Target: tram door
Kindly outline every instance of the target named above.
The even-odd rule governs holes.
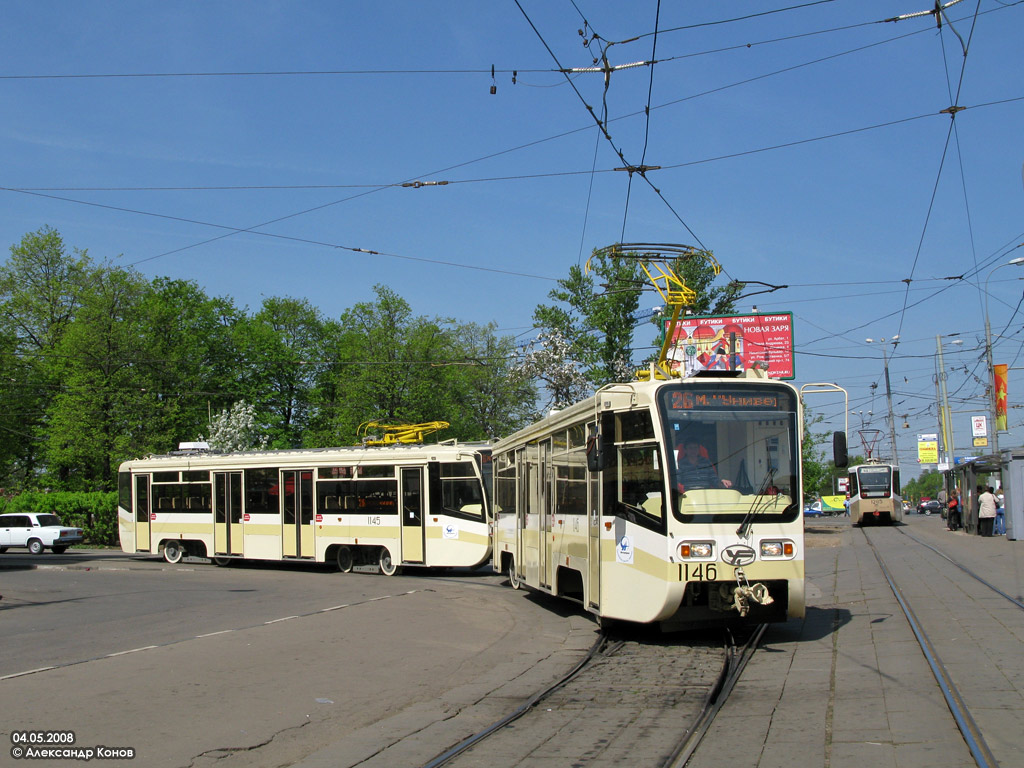
[[[590,607],[600,608],[601,539],[601,500],[600,496],[601,486],[599,473],[590,473],[588,481],[589,491],[589,500],[588,515],[589,519],[588,584],[588,600]]]
[[[551,555],[552,543],[551,529],[552,487],[552,468],[549,461],[550,447],[550,440],[543,440],[539,445],[539,466],[537,474],[539,484],[540,540],[540,582],[541,586],[549,587],[553,581],[549,572],[552,567]]]
[[[526,579],[526,573],[524,557],[524,540],[527,517],[527,465],[525,448],[517,448],[515,462],[517,475],[515,505],[516,519],[516,531],[514,547],[514,566],[518,576],[522,579]]]
[[[214,543],[215,555],[242,555],[244,540],[242,528],[242,472],[214,472]]]
[[[409,563],[424,563],[423,488],[422,467],[402,467],[401,472],[402,525],[401,531],[402,561]]]
[[[520,464],[521,477],[520,482],[520,498],[517,507],[524,516],[521,532],[521,570],[528,584],[533,585],[542,583],[542,576],[540,570],[540,551],[543,534],[540,525],[539,487],[540,483],[539,448],[537,444],[527,444],[524,459]]]
[[[283,515],[282,554],[286,557],[314,557],[315,551],[313,520],[313,472],[310,468],[302,470],[281,470],[279,487],[283,490]]]
[[[135,505],[134,509],[135,521],[135,549],[139,552],[151,552],[150,521],[150,477],[146,475],[136,475],[135,480]]]

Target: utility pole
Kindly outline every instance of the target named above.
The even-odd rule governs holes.
[[[937,353],[938,361],[937,384],[940,396],[939,408],[941,433],[943,438],[943,445],[946,457],[946,461],[951,467],[955,462],[955,449],[951,413],[949,407],[947,389],[947,378],[944,366],[941,335],[937,335]]]
[[[891,446],[891,457],[892,464],[897,465],[899,464],[895,431],[895,425],[893,411],[890,379],[887,352],[885,346],[886,342],[885,337],[878,340],[882,347],[884,366],[884,373],[888,411],[888,417]],[[895,346],[900,336],[895,334],[890,341]],[[865,340],[869,343],[875,343],[875,340],[869,338]]]

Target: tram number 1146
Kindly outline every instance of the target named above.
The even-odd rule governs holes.
[[[719,573],[715,563],[699,563],[693,564],[687,563],[683,565],[683,581],[716,581]]]

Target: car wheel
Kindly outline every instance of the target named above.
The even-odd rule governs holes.
[[[51,547],[51,551],[56,554],[61,554],[65,552],[68,546],[59,545],[61,546],[55,546]]]
[[[44,549],[42,542],[38,539],[30,539],[27,544],[29,552],[34,555],[38,555],[42,553]]]

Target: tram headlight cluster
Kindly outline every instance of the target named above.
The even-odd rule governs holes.
[[[712,559],[714,556],[714,542],[681,542],[678,547],[678,552],[681,559]]]
[[[793,542],[788,540],[762,540],[760,544],[760,554],[762,559],[790,559],[794,557],[795,551],[795,547]]]

